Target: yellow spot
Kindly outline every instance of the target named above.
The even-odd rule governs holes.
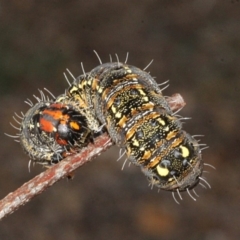
[[[169,173],[169,170],[166,168],[161,167],[160,164],[159,164],[156,169],[157,169],[158,174],[162,177],[166,177]]]
[[[174,179],[175,178],[170,178],[169,177],[168,182],[172,182]]]
[[[103,90],[104,89],[99,87],[97,90],[99,94],[100,93],[101,94]]]
[[[187,157],[189,156],[189,149],[186,147],[181,145],[180,148],[182,151],[182,157],[186,158]]]
[[[139,146],[139,142],[137,140],[133,140],[133,144],[132,142],[133,145],[138,147]]]
[[[143,90],[139,89],[139,91],[140,95],[145,96],[146,94]]]
[[[88,80],[90,81],[87,81],[87,83],[90,87],[92,83],[92,80]]]
[[[76,86],[74,86],[70,89],[70,93],[72,93],[79,90],[78,89]]]
[[[160,124],[164,126],[165,125],[166,125],[165,121],[163,119],[159,118],[158,121]]]
[[[78,86],[80,89],[84,89],[84,88],[86,85],[86,81],[85,80],[81,82],[80,82]]]
[[[116,113],[116,109],[113,105],[111,108],[111,109],[114,114]]]
[[[169,127],[167,125],[165,128],[164,126],[164,131],[168,132],[169,131]]]
[[[147,96],[142,98],[145,102],[147,102],[149,101],[149,99]]]
[[[117,118],[121,118],[122,114],[119,112],[115,114],[116,119]]]

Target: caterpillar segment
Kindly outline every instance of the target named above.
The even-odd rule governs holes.
[[[114,63],[108,63],[100,65],[89,72],[77,78],[77,82],[69,88],[68,95],[77,100],[79,93],[87,106],[91,108],[93,118],[98,119],[101,124],[105,126],[112,140],[120,147],[124,147],[130,161],[141,168],[151,184],[161,189],[172,191],[188,191],[199,183],[202,174],[203,164],[200,147],[197,141],[182,129],[181,121],[175,116],[154,79],[147,73],[136,67],[118,62]],[[80,89],[77,94],[73,93],[73,89]]]
[[[31,160],[40,164],[48,166],[57,163],[69,155],[78,152],[79,150],[93,139],[93,135],[87,124],[86,117],[77,111],[79,110],[75,108],[75,104],[70,102],[64,103],[64,96],[59,96],[55,102],[51,101],[40,101],[30,108],[23,118],[20,131],[20,142],[25,152],[29,155]]]

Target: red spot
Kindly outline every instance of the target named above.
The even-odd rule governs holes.
[[[49,133],[53,132],[54,128],[54,127],[51,121],[46,120],[45,118],[41,118],[39,122],[40,122],[40,129],[46,132],[50,132]]]
[[[59,120],[59,119],[63,118],[62,112],[59,110],[44,110],[43,113],[43,115],[46,115],[50,116],[55,119]]]

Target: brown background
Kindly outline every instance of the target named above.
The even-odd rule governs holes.
[[[240,238],[240,182],[239,172],[240,168],[239,105],[240,75],[240,2],[236,0],[194,0],[190,1],[170,0],[135,0],[49,1],[16,0],[0,2],[0,104],[1,134],[0,197],[3,197],[43,170],[40,166],[34,166],[29,174],[27,166],[29,158],[23,153],[19,145],[2,133],[6,132],[12,134],[17,133],[9,124],[12,119],[13,112],[27,111],[28,107],[23,100],[39,94],[37,90],[46,87],[56,95],[63,93],[67,85],[62,73],[68,67],[75,76],[82,74],[80,64],[82,60],[87,71],[100,64],[92,49],[96,49],[103,62],[109,61],[109,54],[117,54],[123,62],[127,52],[131,52],[128,63],[143,68],[153,59],[155,60],[149,69],[159,83],[170,79],[170,87],[163,93],[167,95],[178,92],[184,96],[187,106],[181,111],[181,115],[192,117],[183,127],[192,134],[205,134],[203,141],[211,147],[203,152],[204,161],[214,165],[218,170],[207,169],[211,174],[206,174],[213,190],[206,190],[199,186],[195,189],[200,196],[196,203],[185,193],[180,206],[174,202],[170,193],[149,188],[145,178],[138,168],[132,166],[121,171],[123,160],[117,163],[118,149],[114,147],[77,171],[73,181],[63,180],[33,200],[13,214],[0,222],[0,239],[70,240],[111,239],[117,240],[144,239],[150,240],[163,239],[183,239],[220,240]]]

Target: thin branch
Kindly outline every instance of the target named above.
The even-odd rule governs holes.
[[[3,199],[0,202],[0,220],[18,209],[19,207],[24,205],[34,197],[40,194],[49,187],[58,181],[67,176],[75,170],[95,157],[99,155],[113,144],[109,136],[106,133],[94,139],[94,144],[90,144],[79,153],[70,156],[66,158],[59,163],[53,166],[32,179],[13,192],[9,194]],[[172,110],[176,110],[183,107],[186,104],[180,94],[175,94],[171,97],[168,97],[167,100]]]
[[[53,166],[32,179],[13,192],[9,194],[3,199],[0,202],[0,219],[12,213],[16,210],[21,206],[26,204],[30,199],[37,195],[42,193],[45,189],[51,186],[58,181],[63,178],[67,176],[76,169],[92,159],[98,155],[112,145],[111,140],[107,134],[104,134],[94,140],[94,144],[90,144],[79,153],[68,157],[59,163]]]

